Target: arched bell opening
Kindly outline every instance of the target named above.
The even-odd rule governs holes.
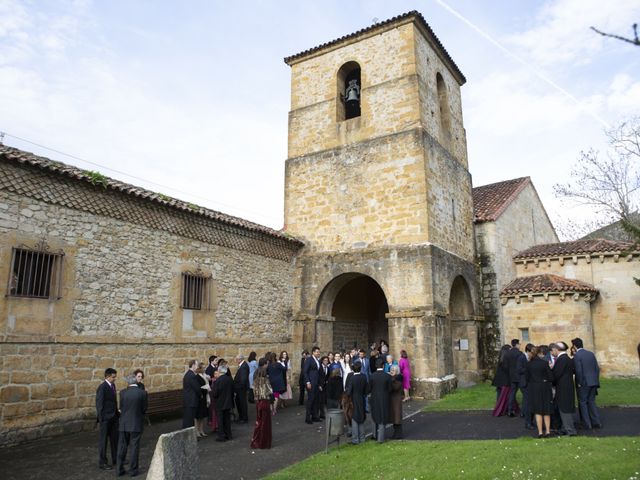
[[[337,109],[337,120],[338,122],[361,116],[362,85],[360,65],[354,61],[346,62],[338,71],[337,78],[337,99],[336,103]]]

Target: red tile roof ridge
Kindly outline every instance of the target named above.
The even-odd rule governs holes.
[[[607,239],[599,238],[597,239],[591,239],[552,243],[536,245],[520,252],[516,253],[513,258],[516,260],[557,257],[568,255],[618,254],[625,252],[638,252],[637,246],[633,242],[609,240]]]
[[[504,287],[500,293],[501,296],[512,296],[524,294],[543,293],[560,293],[564,292],[587,293],[593,293],[597,294],[598,290],[592,285],[576,279],[570,279],[554,274],[543,274],[517,278]]]

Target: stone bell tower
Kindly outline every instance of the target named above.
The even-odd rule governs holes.
[[[413,367],[413,384],[417,391],[433,398],[455,386],[457,379],[474,380],[478,373],[477,277],[474,265],[473,212],[460,93],[465,78],[419,12],[411,12],[284,59],[292,71],[288,145],[285,185],[285,229],[307,243],[298,261],[294,310],[294,341],[307,348],[317,343],[323,351],[362,348],[382,339],[388,340],[395,358],[405,349]]]

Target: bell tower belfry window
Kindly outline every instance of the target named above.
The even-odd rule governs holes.
[[[342,121],[361,116],[361,72],[359,64],[354,61],[346,62],[338,71],[337,78],[337,97],[336,101],[337,109],[337,121]]]

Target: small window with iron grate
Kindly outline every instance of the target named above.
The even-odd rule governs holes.
[[[181,308],[192,310],[206,310],[210,309],[210,287],[211,275],[205,275],[199,269],[195,272],[182,272],[181,304]]]
[[[61,283],[64,252],[50,252],[44,240],[36,249],[24,247],[13,248],[12,252],[7,291],[7,296],[46,299],[61,299]]]

